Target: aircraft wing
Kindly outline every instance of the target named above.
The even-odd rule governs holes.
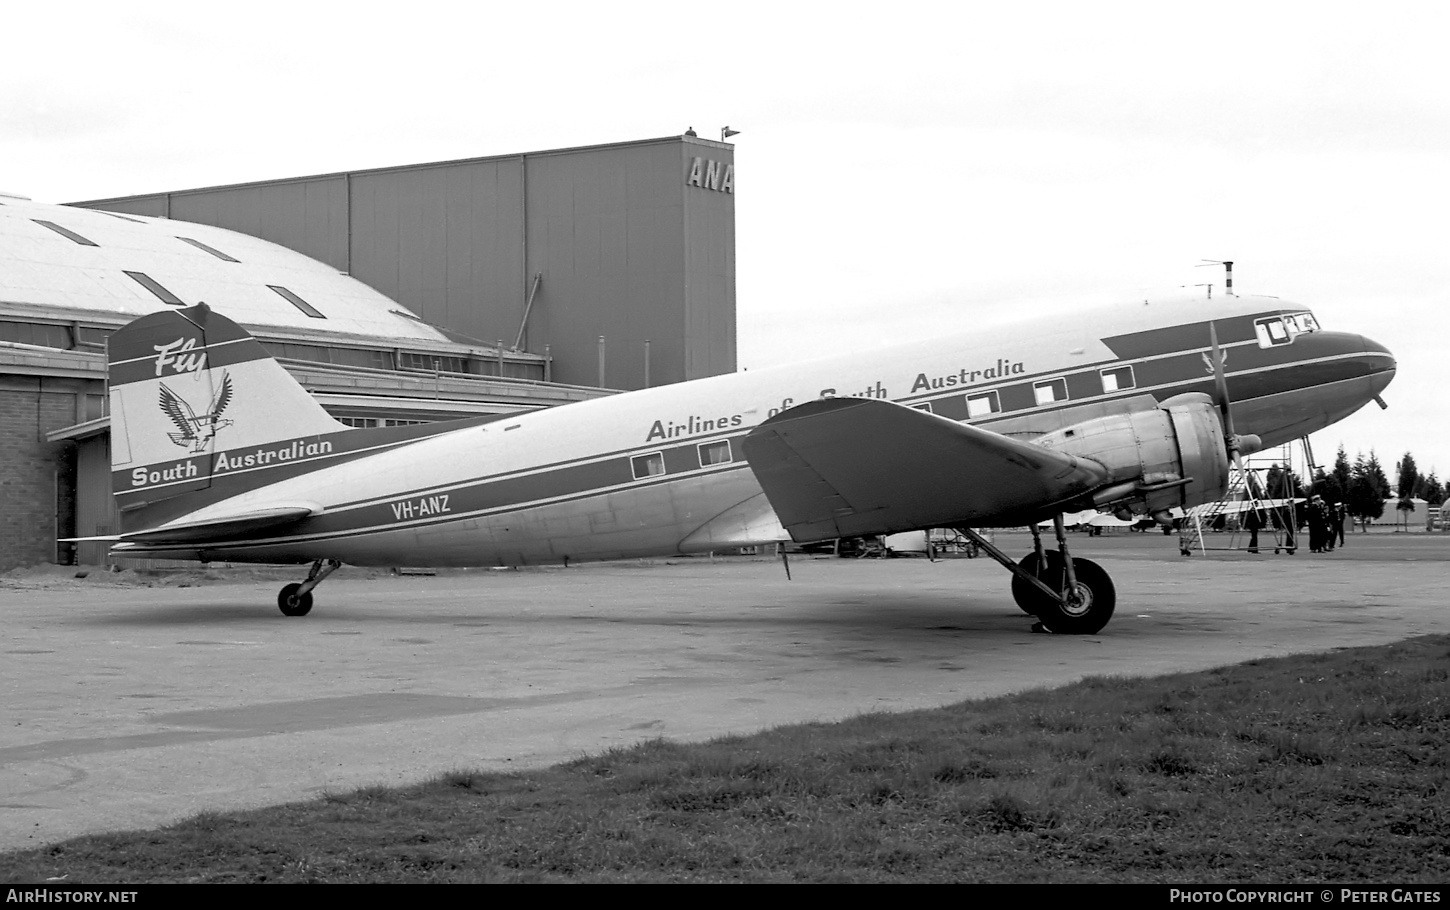
[[[1208,513],[1217,514],[1236,514],[1251,510],[1256,506],[1261,509],[1276,509],[1285,508],[1307,501],[1304,497],[1290,498],[1247,500],[1234,500],[1226,502],[1205,503],[1191,508],[1187,514],[1191,516],[1199,516]]]
[[[859,398],[835,398],[808,402],[763,421],[744,441],[744,454],[780,521],[798,542],[935,527],[1009,525],[1032,522],[1103,483],[1108,471],[1098,464],[887,401]]]

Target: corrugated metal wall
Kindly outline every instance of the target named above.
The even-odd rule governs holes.
[[[172,219],[219,226],[266,239],[346,271],[347,246],[346,241],[347,198],[345,181],[341,176],[284,183],[218,189],[204,193],[172,195],[169,208]]]
[[[636,388],[644,386],[645,340],[650,341],[651,383],[656,385],[691,377],[684,365],[685,243],[683,233],[683,190],[677,143],[600,150],[588,155],[564,154],[528,158],[528,272],[544,275],[530,320],[530,345],[548,340],[557,358],[561,352],[555,339],[569,338],[568,363],[558,360],[559,378],[577,382],[598,382],[598,336],[606,336],[605,386]]]
[[[688,278],[685,300],[685,372],[691,376],[704,376],[732,372],[736,369],[735,266],[735,227],[733,183],[729,194],[722,188],[687,184],[685,188],[685,265]],[[733,181],[733,149],[729,147],[700,148],[687,146],[683,149],[687,176],[696,157],[704,158],[708,178],[708,162],[715,161],[721,171],[729,165]],[[724,299],[731,301],[728,307],[718,305]]]
[[[522,233],[518,226],[522,215],[520,163],[498,159],[431,167],[352,175],[352,275],[418,313],[425,319],[491,343],[499,339],[512,344],[522,311]]]
[[[598,381],[598,337],[606,336],[605,386],[639,388],[645,383],[645,341],[649,340],[649,384],[656,385],[735,370],[734,192],[688,183],[694,158],[733,168],[733,146],[703,140],[672,138],[88,202],[87,207],[200,222],[260,236],[336,266],[433,322],[489,342],[514,343],[534,274],[542,274],[523,347],[554,356],[552,379],[590,385]]]

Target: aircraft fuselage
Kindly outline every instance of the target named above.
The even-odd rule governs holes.
[[[196,546],[134,543],[116,554],[287,563],[329,558],[357,565],[514,565],[706,551],[786,538],[742,453],[741,440],[763,421],[804,402],[835,396],[884,399],[1022,439],[1032,439],[1149,394],[1159,402],[1183,393],[1213,391],[1208,322],[1216,325],[1237,430],[1273,446],[1323,428],[1371,401],[1393,377],[1394,361],[1384,348],[1357,335],[1317,330],[1304,308],[1269,297],[1126,305],[1067,318],[986,329],[960,336],[687,382],[503,418],[431,425],[391,440],[344,431],[228,450],[228,428],[218,427],[210,463],[207,503],[193,509],[186,494],[164,501],[168,484],[196,483],[185,456],[165,464],[117,470],[117,491],[138,501],[154,499],[148,520],[196,519],[254,504],[300,501],[319,505],[318,513],[281,532],[237,536]],[[232,412],[244,412],[245,381],[238,378]]]

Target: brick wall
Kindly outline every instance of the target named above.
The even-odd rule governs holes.
[[[76,423],[76,393],[67,384],[34,376],[11,376],[0,377],[0,572],[21,566],[56,562],[56,537],[73,534],[74,498],[74,444],[45,442],[44,433]],[[59,471],[62,502],[57,503],[57,475]]]

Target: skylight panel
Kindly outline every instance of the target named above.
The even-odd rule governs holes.
[[[117,213],[103,210],[95,209],[98,213],[104,214],[116,218],[139,224],[145,224],[148,223],[137,218],[130,217]]]
[[[81,245],[98,246],[95,242],[79,234],[53,222],[47,220],[37,219],[31,219],[36,223],[53,231]]]
[[[309,317],[323,319],[328,318],[306,301],[285,287],[268,285],[269,288],[290,302],[298,309]]]
[[[174,306],[185,306],[185,303],[168,289],[145,273],[130,271],[125,271],[126,275],[144,287],[164,303]]]
[[[192,238],[179,236],[176,238],[210,254],[221,260],[231,262],[240,262],[237,259],[212,247],[207,244]]]

